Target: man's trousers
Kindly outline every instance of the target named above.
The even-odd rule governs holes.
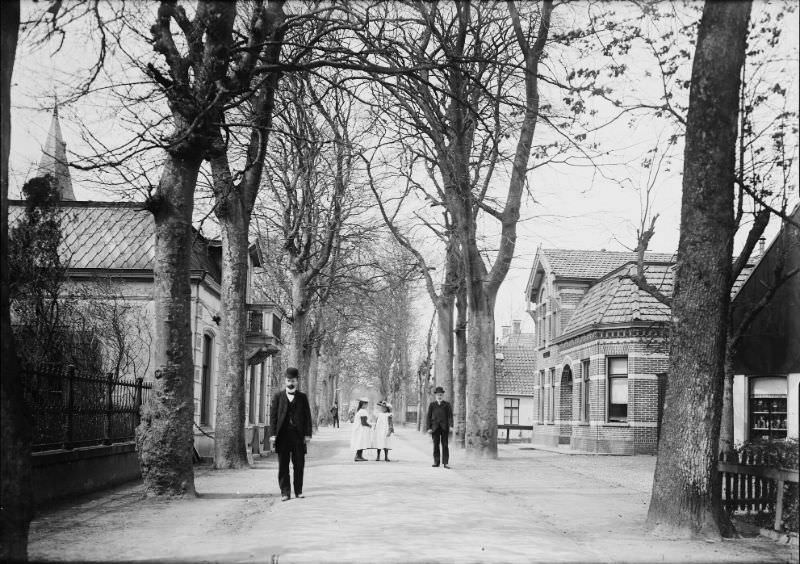
[[[448,444],[449,430],[437,428],[432,430],[434,464],[439,466],[440,462],[446,465],[449,463],[449,449]],[[441,457],[440,454],[440,444],[441,446]]]
[[[291,487],[289,476],[289,465],[291,460],[293,468],[293,477],[294,491],[295,495],[301,494],[303,491],[305,448],[304,440],[302,436],[287,433],[286,437],[282,436],[279,440],[278,456],[279,458],[279,467],[278,478],[280,490],[282,495],[290,495]]]

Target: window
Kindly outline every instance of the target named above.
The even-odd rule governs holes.
[[[538,422],[543,424],[544,420],[544,394],[545,388],[544,384],[545,374],[544,370],[541,370],[539,374],[539,383],[538,406]]]
[[[549,397],[549,421],[554,423],[555,419],[555,367],[550,368],[549,382],[550,386]]]
[[[627,357],[609,357],[608,360],[608,421],[627,421],[628,413],[628,361]]]
[[[581,362],[582,388],[581,398],[582,402],[581,415],[581,421],[586,422],[590,422],[590,371],[589,373],[590,365],[590,360],[586,359]]]
[[[250,365],[250,371],[249,400],[248,419],[248,423],[253,424],[255,420],[257,392],[256,391],[256,382],[257,378],[256,373],[256,365]]]
[[[268,361],[266,360],[260,364],[260,375],[261,373],[260,382],[259,421],[262,424],[266,422],[267,387],[268,375],[267,371]]]
[[[541,330],[542,336],[542,340],[541,345],[546,347],[547,343],[548,337],[546,333],[547,325],[547,307],[545,303],[541,303],[541,315],[540,319],[541,323],[540,324],[542,331]]]
[[[519,398],[504,398],[504,424],[519,425]]]
[[[750,378],[749,419],[750,440],[784,439],[787,435],[787,379],[782,377]]]
[[[203,356],[201,390],[200,423],[203,425],[210,425],[211,417],[211,393],[212,375],[213,343],[213,337],[205,333],[203,340]]]

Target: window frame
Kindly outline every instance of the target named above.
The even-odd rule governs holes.
[[[543,424],[545,419],[544,414],[544,409],[545,405],[544,398],[544,392],[545,388],[544,384],[545,380],[545,370],[540,368],[539,375],[539,384],[538,407],[538,423]]]
[[[590,372],[590,359],[583,359],[581,362],[581,379],[582,383],[581,388],[581,422],[589,423],[591,419],[591,414],[590,391],[591,387]]]
[[[211,426],[211,396],[213,372],[213,365],[214,335],[207,333],[203,333],[203,343],[201,372],[200,425]]]
[[[257,401],[256,384],[256,364],[248,366],[250,375],[249,380],[249,391],[247,421],[248,424],[255,424],[255,414],[257,406],[256,401]]]
[[[504,411],[503,415],[504,425],[519,425],[519,414],[520,402],[519,398],[508,397],[504,399]],[[514,421],[515,417],[517,421]]]
[[[261,364],[259,388],[259,407],[258,411],[259,413],[258,420],[259,424],[266,424],[267,392],[267,384],[268,378],[267,369],[268,363],[266,359]]]
[[[630,367],[629,366],[629,359],[627,355],[606,356],[606,362],[607,400],[606,405],[607,411],[606,418],[607,422],[627,423],[629,419],[629,410],[628,412],[629,401],[628,392]],[[612,390],[614,380],[624,380],[626,392],[626,404],[616,403],[612,403]],[[618,373],[611,374],[612,360],[625,359],[625,363],[626,370],[624,374]],[[612,414],[612,406],[620,406],[625,405],[625,415]]]
[[[555,421],[555,372],[556,370],[554,366],[549,369],[549,382],[550,386],[549,409],[549,422],[554,423]]]

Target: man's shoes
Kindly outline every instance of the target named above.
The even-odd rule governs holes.
[[[281,497],[281,501],[288,501],[290,498],[290,496],[288,495],[282,495]]]
[[[385,457],[385,462],[390,462],[390,459],[386,458]]]
[[[367,459],[362,457],[358,457],[354,458],[355,463],[356,462],[363,461],[367,461]]]
[[[297,498],[303,498],[305,497],[303,493],[296,493],[295,496]]]
[[[437,463],[435,463],[431,465],[433,466],[431,467],[438,467],[441,465]]]
[[[448,464],[444,464],[443,467],[446,469],[450,469],[450,466]]]

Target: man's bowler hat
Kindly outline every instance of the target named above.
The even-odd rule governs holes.
[[[285,376],[287,378],[299,378],[299,372],[297,368],[293,367],[289,367],[286,369]]]
[[[437,386],[434,391],[434,394],[443,393],[441,394],[445,393],[445,391],[442,386]]]

